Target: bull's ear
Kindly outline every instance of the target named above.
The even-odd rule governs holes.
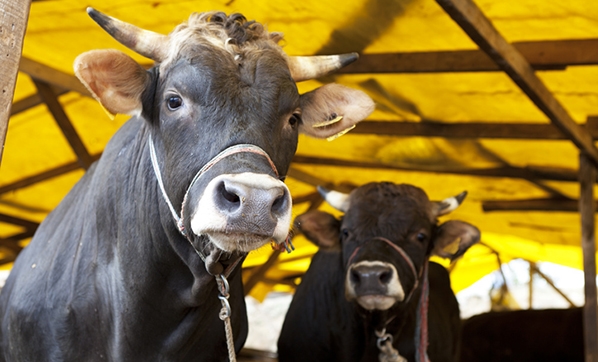
[[[294,226],[303,233],[305,237],[320,248],[326,250],[335,249],[340,247],[339,231],[340,227],[340,221],[336,219],[333,215],[317,210],[312,210],[300,215],[295,218]]]
[[[142,109],[141,95],[149,79],[147,72],[129,56],[117,50],[94,50],[82,54],[77,57],[74,63],[75,74],[107,111],[112,114],[122,113],[132,115],[140,113]]]
[[[441,225],[438,230],[434,243],[434,248],[432,253],[445,258],[450,258],[452,261],[464,254],[467,249],[480,240],[480,232],[478,228],[466,222],[455,220],[451,220]]]
[[[337,84],[332,83],[323,86],[305,94],[301,95],[302,123],[300,128],[300,132],[316,138],[327,138],[330,140],[340,136],[352,129],[359,122],[364,119],[373,112],[375,105],[371,98],[361,91],[353,89]]]

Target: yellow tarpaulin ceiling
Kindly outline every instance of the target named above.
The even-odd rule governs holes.
[[[580,217],[576,212],[552,211],[506,211],[484,212],[481,205],[494,201],[539,199],[576,200],[579,196],[579,183],[554,177],[523,179],[520,173],[506,172],[492,176],[479,176],[476,171],[485,169],[524,170],[540,168],[575,176],[579,161],[578,149],[568,140],[468,138],[413,136],[353,132],[332,142],[301,137],[297,155],[303,157],[296,162],[287,183],[295,199],[314,193],[316,182],[332,186],[387,180],[414,184],[424,189],[432,199],[438,200],[467,190],[469,194],[463,206],[446,218],[466,220],[482,229],[482,241],[500,254],[503,262],[520,256],[533,261],[546,261],[581,268]],[[28,72],[45,71],[45,66],[72,76],[72,62],[79,53],[98,48],[115,48],[126,52],[143,64],[149,61],[124,48],[101,30],[85,13],[87,6],[150,30],[167,33],[191,13],[212,10],[243,13],[246,17],[266,24],[269,30],[285,33],[285,50],[292,55],[330,54],[356,51],[362,54],[470,50],[478,47],[434,0],[353,0],[349,1],[311,0],[295,1],[227,0],[217,1],[73,0],[69,1],[33,1],[22,55],[34,65],[28,67]],[[375,100],[378,109],[367,119],[392,124],[404,122],[454,124],[519,124],[548,125],[550,121],[504,72],[480,72],[400,73],[376,74],[370,73],[336,75],[320,81],[310,81],[299,84],[301,93],[309,90],[331,80],[363,90]],[[84,172],[71,165],[78,159],[46,106],[42,104],[11,116],[0,173],[0,214],[39,223],[54,208]],[[509,43],[598,38],[598,6],[591,1],[479,0],[475,2]],[[598,65],[580,65],[558,70],[543,70],[536,73],[577,124],[585,123],[588,116],[598,115]],[[59,99],[89,155],[99,155],[110,137],[127,119],[122,115],[111,121],[94,100],[78,93],[55,88],[61,95]],[[258,296],[273,287],[270,281],[292,278],[306,269],[315,248],[299,237],[295,242],[297,250],[289,255],[282,255],[253,292]],[[475,246],[457,265],[452,273],[453,287],[460,290],[497,267],[495,254],[486,246]],[[36,87],[28,75],[20,72],[14,97],[15,104],[36,94]],[[267,247],[251,254],[245,264],[246,269],[265,263],[272,251]],[[26,227],[0,222],[0,238],[9,239],[24,232]],[[10,261],[15,249],[0,246],[3,261]],[[61,168],[71,170],[30,182],[32,178]],[[307,209],[309,203],[299,203],[293,208],[296,215]]]

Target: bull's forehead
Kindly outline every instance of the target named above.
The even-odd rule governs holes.
[[[344,218],[345,222],[364,230],[380,228],[387,229],[394,229],[400,232],[405,232],[414,227],[430,227],[435,220],[431,215],[431,203],[423,190],[411,185],[388,183],[371,183],[363,186],[353,191],[350,201],[351,206]]]
[[[161,67],[167,67],[181,56],[181,52],[196,45],[207,45],[224,50],[240,63],[244,58],[246,53],[265,48],[275,50],[282,56],[286,56],[278,44],[282,37],[279,33],[269,33],[262,24],[255,22],[247,22],[241,14],[233,14],[229,17],[219,12],[209,12],[207,13],[193,13],[188,20],[175,28],[169,35],[168,54],[166,59],[162,62]]]

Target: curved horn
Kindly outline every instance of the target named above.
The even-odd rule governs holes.
[[[467,195],[467,191],[463,191],[463,192],[455,196],[447,198],[442,201],[435,203],[436,212],[436,216],[441,216],[449,213],[453,211],[458,208],[463,201]]]
[[[108,16],[88,6],[87,12],[91,18],[115,39],[130,49],[144,56],[156,61],[161,62],[166,58],[167,50],[167,36],[143,29]]]
[[[349,194],[345,194],[340,192],[325,189],[324,187],[318,186],[317,189],[318,191],[328,204],[334,208],[342,212],[347,212],[349,208]]]
[[[293,56],[288,58],[289,68],[290,69],[292,78],[297,82],[319,78],[339,69],[349,64],[358,59],[359,55],[356,53],[347,53],[349,54],[318,56]]]

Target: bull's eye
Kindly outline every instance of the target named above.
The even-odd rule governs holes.
[[[341,237],[344,239],[348,237],[349,235],[349,230],[345,228],[344,227],[341,231]]]
[[[167,103],[169,109],[171,110],[175,110],[181,106],[183,101],[182,102],[182,98],[178,96],[172,96],[168,98]]]
[[[301,115],[297,113],[295,113],[290,117],[289,121],[289,125],[294,128],[298,126],[298,125],[301,121]]]
[[[424,242],[428,239],[427,238],[426,234],[422,233],[418,233],[416,237],[419,242]]]

